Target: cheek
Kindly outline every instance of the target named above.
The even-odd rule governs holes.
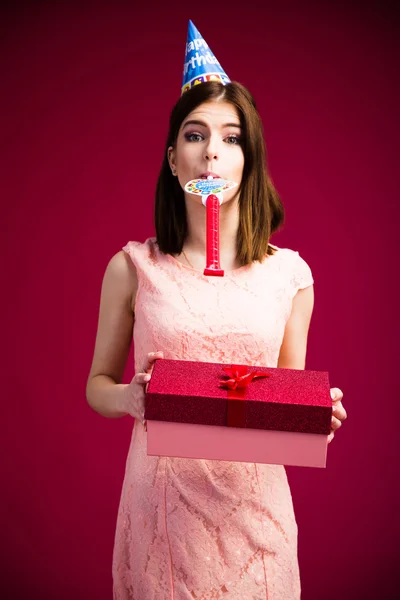
[[[232,165],[236,174],[241,176],[243,171],[244,165],[244,157],[242,151],[240,150],[233,161],[232,160]]]
[[[193,145],[187,146],[180,152],[177,155],[177,162],[180,166],[180,167],[184,169],[189,167],[193,162],[197,155],[196,150],[196,148],[194,148],[194,143]]]

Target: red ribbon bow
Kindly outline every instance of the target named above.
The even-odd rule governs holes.
[[[237,365],[239,366],[225,367],[222,369],[228,374],[230,378],[221,382],[221,386],[227,389],[232,390],[241,389],[247,387],[251,382],[254,378],[269,377],[270,374],[259,372],[248,372],[248,368],[245,366]]]
[[[221,386],[228,390],[228,401],[227,424],[230,427],[246,427],[246,403],[244,402],[246,389],[254,379],[264,377],[270,377],[271,375],[267,373],[257,372],[248,372],[248,367],[240,365],[232,365],[232,367],[223,367],[224,371],[228,374],[229,379],[221,381]]]

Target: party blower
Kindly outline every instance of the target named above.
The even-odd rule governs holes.
[[[225,180],[221,178],[214,178],[210,175],[205,179],[195,179],[188,182],[185,186],[185,190],[189,193],[201,195],[203,204],[206,208],[206,267],[204,270],[204,275],[213,276],[223,276],[224,272],[220,267],[219,228],[219,214],[220,206],[223,201],[223,192],[233,188],[238,185],[236,182]]]

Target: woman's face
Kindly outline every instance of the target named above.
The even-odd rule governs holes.
[[[175,170],[182,189],[189,180],[201,178],[207,179],[209,175],[235,181],[240,185],[244,166],[244,157],[241,142],[242,134],[238,112],[232,104],[223,101],[219,102],[213,101],[201,104],[188,115],[180,127],[175,148],[169,147],[168,156],[170,167]],[[235,188],[224,194],[224,202],[229,201],[237,194],[238,188]],[[201,203],[200,197],[185,192],[186,197]]]

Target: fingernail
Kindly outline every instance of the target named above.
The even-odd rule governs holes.
[[[336,397],[336,392],[333,390],[331,390],[330,393],[332,399],[334,400]]]
[[[149,381],[150,380],[150,376],[149,374],[145,374],[143,378],[145,381]]]

